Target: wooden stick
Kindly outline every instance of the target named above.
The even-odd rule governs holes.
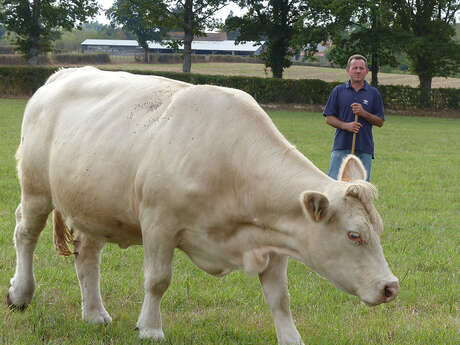
[[[355,154],[355,150],[356,138],[357,133],[353,133],[353,137],[352,144],[351,154],[353,155]],[[358,120],[358,116],[359,115],[355,114],[355,122],[359,121]]]

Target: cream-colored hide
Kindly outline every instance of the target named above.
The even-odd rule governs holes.
[[[105,72],[89,67],[57,71],[30,99],[24,115],[21,142],[17,155],[22,197],[16,213],[15,243],[17,254],[17,267],[9,289],[8,301],[11,307],[22,308],[30,303],[34,290],[32,258],[37,240],[49,214],[55,210],[56,242],[63,251],[62,241],[68,236],[62,230],[65,222],[74,232],[76,267],[81,289],[83,319],[95,323],[110,322],[111,318],[103,306],[99,288],[99,264],[101,250],[105,242],[117,243],[122,248],[137,244],[144,244],[145,298],[137,324],[141,338],[164,339],[160,314],[160,301],[170,282],[174,249],[178,248],[185,252],[195,264],[210,274],[221,276],[238,269],[259,275],[266,299],[273,313],[279,344],[303,344],[290,313],[286,273],[288,256],[301,261],[345,291],[371,305],[392,301],[399,291],[398,281],[388,268],[379,241],[383,223],[373,204],[376,191],[372,185],[363,181],[366,172],[354,156],[348,158],[341,172],[350,182],[333,181],[318,169],[283,137],[252,97],[242,91],[214,86],[196,86],[159,77],[134,75],[121,72]]]

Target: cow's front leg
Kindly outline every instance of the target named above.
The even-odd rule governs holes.
[[[140,338],[147,338],[155,340],[165,340],[162,326],[160,306],[162,297],[169,286],[172,275],[172,265],[175,243],[166,229],[154,227],[142,232],[143,236],[144,254],[144,282],[145,296],[140,315],[137,324]]]
[[[109,323],[113,320],[104,308],[100,292],[100,259],[101,253],[104,243],[89,237],[83,234],[79,233],[74,240],[75,248],[75,265],[80,286],[82,301],[82,319],[94,323]]]
[[[271,309],[274,319],[277,336],[279,345],[303,345],[302,340],[293,322],[290,310],[287,277],[287,271],[288,257],[275,254],[271,254],[269,263],[265,271],[259,274],[259,279],[263,287],[265,298]]]

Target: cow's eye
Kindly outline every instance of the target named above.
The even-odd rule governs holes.
[[[349,240],[350,240],[357,244],[362,244],[363,242],[361,235],[359,232],[351,231],[350,230],[347,234]]]

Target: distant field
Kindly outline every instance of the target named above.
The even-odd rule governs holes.
[[[376,205],[384,221],[385,229],[381,240],[389,265],[400,280],[401,292],[394,302],[373,308],[367,307],[356,298],[345,294],[295,260],[290,261],[288,274],[293,316],[306,345],[457,345],[459,338],[459,285],[460,167],[460,119],[449,119],[388,116],[384,127],[375,129],[376,151],[372,181],[378,186],[380,195]],[[139,340],[135,327],[143,299],[143,248],[136,246],[123,250],[114,245],[107,245],[102,253],[101,276],[102,295],[107,309],[113,318],[113,324],[93,326],[81,321],[80,294],[72,258],[57,257],[53,247],[52,232],[49,222],[38,243],[34,258],[36,282],[35,296],[26,312],[10,312],[4,302],[0,306],[0,344],[107,345],[154,344]],[[168,345],[276,345],[276,337],[270,312],[257,279],[236,271],[218,280],[198,269],[182,252],[176,251],[173,279],[162,303],[164,327]],[[0,99],[0,297],[5,300],[9,282],[14,273],[16,255],[13,244],[14,212],[20,199],[15,170],[14,153],[20,139],[20,126],[26,99]],[[321,113],[270,111],[270,115],[281,132],[322,170],[327,171],[333,130],[325,124]]]
[[[271,77],[272,75],[270,70],[265,70],[264,64],[240,63],[192,63],[192,73],[220,75]],[[326,67],[298,66],[294,65],[284,71],[284,78],[289,79],[320,79],[328,82],[341,81],[346,81],[348,76],[343,69],[330,68]],[[99,67],[104,68],[131,69],[182,72],[182,64],[151,64],[129,63],[118,64],[104,65]],[[419,87],[418,77],[414,75],[402,74],[379,73],[379,83],[386,85],[408,85],[414,87]],[[460,78],[437,78],[433,78],[432,88],[460,88]],[[371,77],[369,72],[368,81]]]

